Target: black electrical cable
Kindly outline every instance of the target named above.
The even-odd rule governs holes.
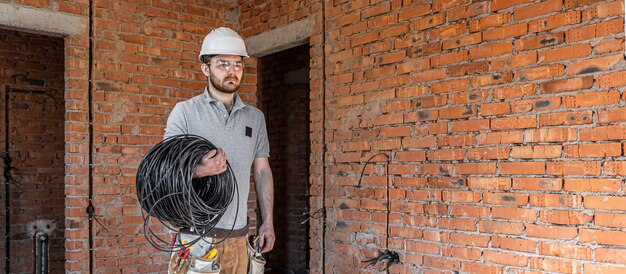
[[[362,187],[361,183],[365,172],[365,170],[368,164],[372,163],[373,158],[380,155],[384,155],[387,159],[386,168],[385,172],[387,181],[386,188],[386,227],[385,250],[381,252],[380,251],[378,256],[374,258],[361,261],[363,262],[367,262],[369,266],[375,266],[378,262],[382,261],[387,260],[386,266],[383,267],[383,270],[389,273],[389,269],[392,265],[400,263],[399,255],[397,252],[389,250],[389,231],[390,199],[390,191],[389,166],[391,158],[388,154],[382,152],[373,155],[367,160],[361,172],[358,183],[357,187]]]
[[[159,238],[150,225],[150,217],[154,217],[171,230],[177,230],[181,228],[189,228],[201,237],[187,244],[190,245],[199,241],[211,231],[221,218],[233,200],[233,196],[237,195],[235,219],[238,214],[238,189],[235,176],[229,163],[226,171],[217,175],[193,179],[195,168],[205,154],[217,147],[204,138],[196,135],[176,135],[164,140],[148,151],[138,168],[136,179],[137,196],[140,203],[145,212],[142,212],[144,220],[144,233],[147,239],[152,246],[162,251],[171,251],[181,247],[165,239]],[[229,231],[234,229],[235,222]]]

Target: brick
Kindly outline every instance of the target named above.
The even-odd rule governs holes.
[[[403,9],[399,12],[398,19],[400,21],[405,21],[418,17],[425,15],[430,13],[431,8],[430,4],[426,3],[428,4],[416,5],[418,6]]]
[[[453,216],[460,216],[480,218],[487,218],[489,217],[490,209],[487,207],[481,206],[459,205],[451,205],[450,208],[450,215]]]
[[[584,263],[583,268],[585,273],[609,274],[616,273],[621,273],[626,272],[626,267],[616,266],[601,264],[594,264]]]
[[[444,93],[456,91],[463,90],[467,89],[468,85],[468,81],[465,79],[458,79],[454,80],[451,80],[438,83],[435,83],[431,85],[431,89],[433,93]]]
[[[522,129],[523,128],[533,128],[537,126],[536,121],[536,116],[511,116],[513,117],[499,118],[492,118],[490,128],[493,130]]]
[[[601,166],[599,162],[548,162],[546,168],[546,173],[554,175],[600,175],[601,171]]]
[[[572,91],[584,89],[589,89],[593,84],[593,77],[581,77],[579,78],[574,78],[559,80],[555,80],[544,83],[540,86],[541,90],[545,93],[556,93]]]
[[[460,233],[458,231],[450,233],[450,242],[454,244],[469,246],[476,247],[487,247],[490,240],[490,236],[480,235],[475,233],[469,234],[471,233]]]
[[[445,65],[463,62],[468,60],[468,51],[464,50],[462,51],[451,52],[449,53],[437,55],[431,58],[430,62],[433,68],[434,67],[443,66]]]
[[[488,95],[488,90],[484,89],[480,90],[479,90],[463,92],[452,94],[449,95],[451,104],[455,105],[460,104],[464,104],[480,102],[484,102],[487,98],[489,94]],[[484,62],[471,62],[480,64]]]
[[[435,27],[436,26],[444,24],[446,21],[446,14],[444,13],[440,13],[433,15],[429,16],[416,20],[412,22],[412,26],[413,30],[423,30]]]
[[[483,32],[483,41],[492,41],[521,36],[527,33],[528,29],[528,23],[519,23],[517,24],[511,25],[494,29],[487,30]]]
[[[626,215],[622,214],[607,213],[601,212],[597,212],[594,219],[597,226],[613,227],[620,228],[626,228]]]
[[[569,46],[565,46],[557,48],[544,51],[538,53],[538,61],[542,63],[548,63],[565,60],[572,59],[576,59],[582,57],[589,56],[591,52],[591,46],[587,43],[578,44]]]
[[[463,174],[491,174],[495,173],[496,168],[496,164],[494,163],[460,163],[454,165],[456,174],[462,175]]]
[[[429,31],[429,38],[435,40],[452,37],[461,35],[467,32],[467,23],[465,22],[461,22],[461,23],[445,26],[438,28]]]
[[[564,65],[552,65],[542,66],[524,69],[522,69],[515,73],[515,80],[523,81],[544,79],[547,78],[552,78],[564,75]]]
[[[498,103],[482,104],[480,107],[480,111],[483,116],[498,115],[507,114],[511,113],[511,107],[509,103],[507,102],[500,102]]]
[[[520,235],[524,229],[524,225],[520,223],[503,222],[497,221],[479,221],[479,231],[488,233],[499,234],[516,235]]]
[[[506,147],[489,147],[487,148],[472,148],[468,149],[467,154],[467,158],[471,160],[476,160],[497,159],[505,159],[509,158],[509,154],[510,148]]]
[[[563,0],[549,0],[545,1],[535,4],[526,6],[519,8],[514,11],[514,20],[522,20],[535,17],[546,14],[561,11],[563,7]]]
[[[593,252],[591,248],[582,246],[562,243],[558,243],[541,242],[539,245],[539,254],[544,255],[560,257],[573,259],[586,260],[591,260]]]
[[[572,145],[568,145],[564,146],[565,156],[569,158],[602,158],[614,156],[621,156],[622,152],[620,143],[605,143],[601,144],[588,144]]]
[[[565,0],[564,3],[566,9],[571,9],[587,5],[599,2],[602,0]]]
[[[475,141],[474,142],[475,136],[474,134],[461,134],[459,135],[458,135],[437,136],[437,143],[439,147],[454,146],[469,146],[474,145]]]
[[[447,257],[459,258],[471,260],[479,260],[481,256],[481,250],[477,248],[467,248],[461,247],[447,246],[443,246],[442,251],[443,255]]]
[[[536,85],[532,84],[526,84],[522,85],[508,86],[504,87],[494,88],[493,93],[494,98],[500,100],[504,99],[517,98],[525,96],[529,96],[535,94]]]
[[[528,194],[506,193],[483,193],[483,203],[488,204],[496,204],[511,205],[515,205],[522,206],[527,204],[528,200]]]
[[[520,254],[497,251],[485,250],[483,253],[483,259],[488,262],[503,265],[522,266],[526,266],[528,263],[528,256],[518,255]]]
[[[451,132],[468,132],[475,131],[488,130],[489,128],[489,120],[485,119],[482,119],[478,120],[473,120],[461,121],[451,122],[450,124]]]
[[[590,25],[587,25],[568,30],[566,34],[566,41],[567,43],[580,41],[592,39],[609,35],[621,32],[624,24],[623,18],[613,19],[615,20],[606,21]]]
[[[446,78],[446,69],[444,68],[439,68],[441,69],[436,69],[423,71],[414,73],[411,76],[411,81],[414,83],[419,83],[432,81],[434,80],[438,80]]]
[[[626,126],[618,125],[612,125],[610,126],[601,126],[593,128],[586,128],[580,130],[580,141],[590,141],[611,140],[620,140],[625,138],[626,134]]]
[[[475,87],[492,86],[511,82],[513,77],[513,73],[509,72],[504,73],[500,72],[494,73],[488,75],[481,75],[470,78],[470,86]]]
[[[504,42],[471,48],[469,51],[469,59],[471,60],[478,59],[495,56],[504,54],[512,52],[512,41],[506,41]]]
[[[598,76],[597,80],[599,87],[603,88],[610,87],[615,87],[622,86],[626,85],[626,72],[621,71],[623,72],[617,72]]]
[[[622,121],[626,120],[626,109],[622,108],[618,109],[604,110],[600,110],[598,114],[598,122],[601,123],[609,123]],[[612,104],[613,99],[610,99],[615,97],[609,95],[604,98],[604,100],[596,100],[601,102],[602,101],[606,100],[612,102],[610,103],[605,104],[607,105]],[[612,91],[610,94],[612,95]]]
[[[600,248],[596,249],[596,261],[620,264],[626,264],[626,250],[621,249],[609,248]]]
[[[558,239],[560,240],[565,239],[572,239],[576,237],[578,233],[578,228],[573,227],[542,225],[526,224],[526,236],[534,238],[541,238]]]
[[[579,232],[580,236],[579,237],[579,241],[585,243],[593,243],[600,244],[621,246],[626,245],[626,232],[622,231],[610,231],[591,229],[580,229]]]
[[[611,91],[597,92],[590,92],[578,94],[572,96],[568,96],[563,98],[563,105],[569,108],[577,108],[586,107],[603,106],[614,105],[618,104],[620,100],[620,96],[618,91],[612,90]],[[620,112],[611,113],[611,110],[602,110],[598,115],[598,121],[602,123],[608,121],[615,119],[615,118],[610,117]]]
[[[570,12],[565,12],[554,15],[547,17],[537,19],[529,22],[529,32],[542,32],[570,25],[577,24],[581,22],[581,11],[568,11]]]
[[[523,137],[521,131],[507,131],[505,132],[496,132],[482,133],[478,135],[478,143],[482,145],[487,144],[506,144],[523,143]],[[508,149],[506,154],[508,157],[510,149]],[[495,148],[487,148],[490,149],[497,149]]]
[[[503,9],[509,8],[515,6],[521,5],[526,3],[533,2],[532,0],[493,0],[491,4],[491,11],[497,11]]]
[[[585,203],[585,208],[594,209],[617,210],[625,210],[626,206],[626,197],[604,196],[587,196],[583,198]]]
[[[559,259],[547,258],[531,257],[530,262],[530,267],[533,269],[537,269],[554,273],[560,272],[561,273],[570,273],[578,271],[583,264],[575,261],[566,261]]]
[[[492,207],[492,217],[496,219],[515,220],[523,221],[532,222],[536,221],[538,217],[538,210],[534,209],[527,208],[507,207]]]
[[[508,23],[511,17],[511,13],[501,13],[487,16],[469,22],[469,28],[470,32],[475,32],[484,30],[492,27],[496,27]]]
[[[561,157],[561,153],[562,149],[561,146],[517,146],[512,148],[512,152],[511,157],[514,158],[530,159],[539,158],[557,158]]]
[[[453,49],[470,45],[481,43],[483,40],[483,36],[479,33],[476,33],[472,34],[461,36],[443,41],[443,49],[446,50]]]
[[[511,105],[512,113],[526,113],[534,111],[542,111],[559,109],[561,106],[561,97],[544,97],[539,99],[522,100],[514,102]]]
[[[592,222],[593,218],[593,215],[589,215],[581,212],[564,210],[545,210],[540,212],[540,220],[546,223],[566,225],[583,225]]]
[[[436,161],[457,160],[461,160],[465,158],[465,150],[463,149],[434,149],[428,151],[428,156],[427,156],[429,161]]]
[[[623,61],[624,57],[622,53],[617,55],[614,55],[591,59],[575,62],[570,63],[567,68],[568,72],[568,75],[577,75],[595,72],[599,71],[610,70],[621,61]]]
[[[540,125],[543,126],[566,125],[571,125],[588,124],[592,123],[593,115],[592,111],[578,111],[576,112],[568,112],[552,113],[544,114],[540,115]]]
[[[565,207],[570,208],[580,208],[582,204],[582,197],[577,195],[552,194],[530,194],[530,206],[551,207],[556,207],[561,208]]]
[[[435,12],[444,10],[463,5],[471,1],[467,0],[434,0],[432,6],[432,11],[436,11]]]
[[[499,266],[494,266],[486,264],[469,261],[465,262],[465,261],[461,263],[461,268],[464,272],[471,273],[496,274],[503,273],[503,267]]]
[[[546,174],[546,164],[542,162],[501,162],[499,164],[500,174],[535,174],[539,175]]]
[[[471,189],[475,189],[498,190],[507,190],[511,188],[511,178],[496,178],[482,177],[484,178],[478,177],[469,177],[468,180],[468,187]]]
[[[545,191],[560,191],[563,187],[563,180],[559,178],[513,178],[512,189],[517,190]]]
[[[475,16],[480,14],[484,14],[488,12],[488,4],[485,2],[478,2],[480,3],[475,3],[457,8],[448,11],[448,21],[450,22],[466,18]]]
[[[602,39],[604,40],[598,42],[594,47],[595,51],[595,53],[599,55],[602,54],[613,52],[623,51],[624,49],[624,39],[618,38],[615,38],[611,39]]]
[[[519,54],[505,57],[497,58],[492,61],[492,70],[499,70],[508,69],[527,66],[537,63],[537,52],[529,52],[531,53]]]
[[[589,21],[598,18],[603,18],[621,15],[624,8],[624,2],[620,1],[611,2],[602,4],[588,8],[582,11],[582,21]]]
[[[443,119],[448,120],[455,119],[472,117],[476,117],[477,115],[477,110],[476,106],[473,106],[467,105],[463,107],[444,108],[440,109],[439,112],[439,119]]]
[[[448,229],[462,231],[476,231],[477,224],[476,220],[467,219],[451,218],[439,218],[439,227],[443,229]]]
[[[497,248],[508,250],[524,252],[534,253],[537,246],[537,241],[533,240],[528,240],[521,238],[513,238],[496,236],[492,236],[491,241],[492,239],[492,247]]]
[[[618,179],[565,179],[564,189],[565,191],[584,192],[616,192],[620,191],[621,187],[621,181]]]
[[[448,202],[463,202],[472,203],[479,202],[481,198],[479,193],[467,191],[443,191],[442,196],[443,194],[443,201]]]
[[[423,45],[416,46],[412,48],[407,49],[407,55],[412,58],[429,55],[441,52],[442,50],[442,43],[440,42],[432,42],[434,43],[430,43]]]
[[[553,33],[535,36],[530,37],[522,39],[515,41],[515,47],[516,51],[521,52],[525,51],[538,49],[546,47],[551,47],[563,43],[565,38],[563,32],[556,32],[558,33]]]
[[[375,6],[371,6],[365,9],[361,12],[361,17],[364,19],[378,15],[384,14],[390,11],[390,4],[388,3],[382,3],[379,5]]]
[[[478,62],[474,61],[469,63],[459,65],[449,66],[447,68],[449,76],[454,77],[468,75],[477,74],[485,72],[489,70],[489,61],[480,61]]]

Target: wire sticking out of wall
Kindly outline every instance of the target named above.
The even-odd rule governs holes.
[[[160,238],[157,232],[153,231],[150,217],[154,217],[171,230],[177,230],[181,228],[188,228],[204,237],[216,226],[236,194],[238,206],[239,194],[235,175],[228,162],[226,171],[217,175],[193,179],[193,175],[196,167],[206,153],[217,148],[211,142],[202,137],[195,135],[177,135],[166,139],[155,146],[147,152],[138,169],[136,179],[136,186],[138,199],[145,213],[142,211],[144,222],[144,234],[151,245],[160,251],[171,251],[183,246],[174,246],[169,240]],[[203,238],[199,237],[187,245],[191,245]],[[235,220],[239,212],[236,206]],[[230,231],[234,229],[235,221]]]
[[[384,267],[380,270],[388,272],[389,268],[395,264],[400,263],[399,255],[397,252],[389,250],[389,241],[390,197],[390,186],[391,188],[390,179],[389,166],[391,159],[389,155],[381,152],[373,155],[367,160],[361,171],[357,187],[362,188],[362,181],[367,165],[371,163],[374,158],[380,155],[384,155],[387,159],[385,167],[386,183],[386,226],[385,251],[379,251],[379,255],[377,257],[368,259],[361,262],[367,262],[369,266],[374,266],[383,261],[388,261],[382,266]]]

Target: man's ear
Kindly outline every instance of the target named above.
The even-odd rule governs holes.
[[[201,69],[204,75],[208,77],[210,76],[210,68],[208,64],[204,63],[201,64]]]

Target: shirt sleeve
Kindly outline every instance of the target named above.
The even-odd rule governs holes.
[[[164,137],[165,139],[176,135],[184,134],[188,134],[188,128],[186,118],[184,113],[183,106],[179,103],[177,103],[171,112],[169,116],[167,121],[167,125],[165,129]]]
[[[265,118],[263,114],[261,114],[261,119],[260,123],[259,132],[257,136],[256,144],[255,159],[257,158],[268,157],[270,156],[270,149],[267,132]]]

